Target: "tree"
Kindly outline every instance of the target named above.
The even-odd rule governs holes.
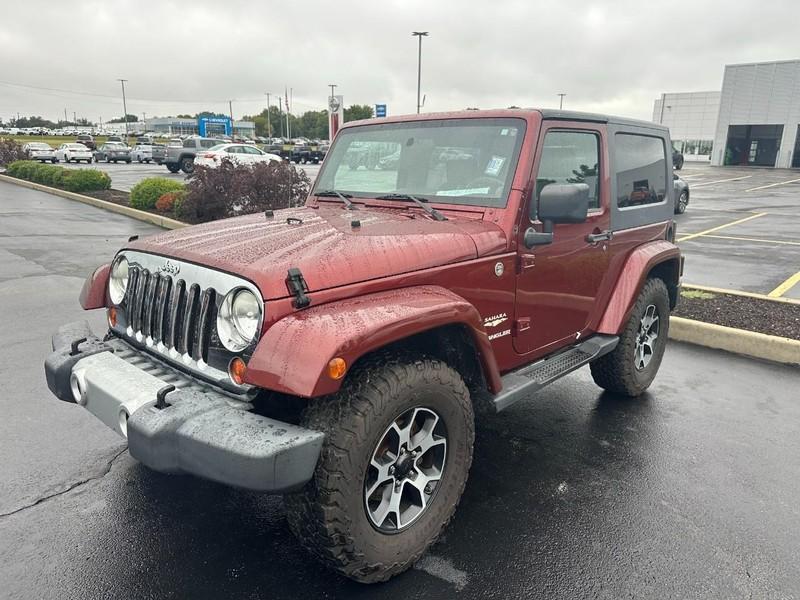
[[[40,116],[32,116],[30,117],[24,117],[17,119],[12,119],[11,123],[14,127],[23,128],[37,127],[50,128],[55,128],[57,124]]]
[[[346,122],[364,119],[370,119],[374,117],[374,108],[370,105],[352,105],[344,109],[344,121]]]
[[[133,114],[128,114],[124,117],[120,117],[106,121],[109,123],[123,123],[126,121],[129,123],[138,122],[138,116]]]

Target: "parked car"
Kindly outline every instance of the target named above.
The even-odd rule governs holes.
[[[193,137],[183,140],[181,146],[176,147],[171,145],[167,146],[164,163],[170,172],[176,173],[180,170],[187,174],[193,173],[194,167],[194,163],[197,153],[208,150],[211,148],[220,144],[222,140],[211,138]]]
[[[114,142],[125,143],[122,136],[116,135],[110,135],[109,137],[108,135],[106,142]]]
[[[23,150],[29,159],[44,162],[48,161],[52,163],[56,162],[55,152],[53,148],[46,143],[38,142],[29,142],[23,146]]]
[[[684,162],[684,155],[677,150],[673,148],[672,159],[674,169],[681,170],[683,166]]]
[[[689,195],[690,195],[688,183],[677,174],[673,174],[675,202],[674,209],[674,214],[682,214],[684,213],[689,202]]]
[[[77,136],[76,142],[84,145],[91,150],[96,150],[96,144],[92,136],[87,134],[82,134]]]
[[[195,158],[194,165],[214,168],[220,166],[225,159],[229,160],[235,164],[244,165],[252,165],[258,163],[265,162],[282,161],[281,157],[276,155],[267,153],[254,146],[247,144],[218,144],[204,151],[198,152]]]
[[[131,152],[129,147],[123,143],[119,142],[105,142],[95,153],[95,159],[97,162],[104,161],[108,163],[122,161],[127,163],[131,163]]]
[[[140,163],[144,162],[149,164],[153,159],[153,144],[148,144],[138,143],[130,150],[130,156],[132,160],[135,160]]]
[[[74,143],[66,143],[59,146],[55,153],[56,162],[62,161],[69,163],[73,161],[78,162],[84,161],[88,163],[91,163],[93,159],[93,153],[89,148],[82,144],[72,142]]]
[[[88,410],[127,441],[130,457],[159,472],[189,474],[260,492],[283,494],[289,528],[312,554],[344,576],[366,583],[383,581],[411,567],[440,536],[456,510],[472,465],[476,406],[488,413],[502,411],[580,367],[589,365],[592,378],[612,399],[641,397],[658,374],[668,339],[671,312],[679,295],[683,259],[674,239],[671,171],[669,129],[651,122],[552,110],[465,111],[445,118],[409,116],[346,123],[337,134],[305,206],[241,216],[131,240],[86,280],[79,298],[84,309],[106,309],[108,329],[95,336],[86,321],[64,325],[55,333],[45,367],[47,385],[57,398]],[[398,147],[408,154],[394,179],[379,171],[350,174],[347,147],[391,153]],[[432,150],[458,139],[467,147],[470,159],[431,162]],[[624,211],[627,196],[646,179],[658,200]],[[521,478],[537,467],[509,457]],[[645,420],[653,399],[642,396],[636,417]],[[616,415],[623,420],[638,404],[631,398]],[[41,425],[53,430],[65,408]],[[517,534],[512,518],[502,520],[509,536]],[[572,524],[567,513],[545,516]],[[166,483],[161,477],[148,480],[153,488]],[[546,435],[559,435],[557,422]]]

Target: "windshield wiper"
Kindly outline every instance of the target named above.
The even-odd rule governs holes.
[[[427,213],[433,217],[436,221],[444,221],[448,219],[436,209],[426,204],[427,200],[423,200],[409,194],[397,193],[380,195],[375,198],[379,200],[410,200],[414,202]]]
[[[343,201],[345,205],[348,210],[359,210],[349,199],[353,196],[349,194],[345,194],[335,190],[323,190],[325,191],[316,192],[314,196],[321,197],[338,197]]]

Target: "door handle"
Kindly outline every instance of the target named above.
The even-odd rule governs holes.
[[[596,230],[591,233],[587,235],[585,239],[588,243],[592,244],[596,244],[601,241],[610,241],[613,237],[613,231],[609,230],[602,231]]]

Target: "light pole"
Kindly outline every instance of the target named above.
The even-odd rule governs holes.
[[[418,37],[418,74],[417,97],[417,114],[419,114],[421,106],[420,102],[421,84],[421,51],[422,37],[427,37],[430,33],[426,31],[416,31],[412,32],[412,36]]]
[[[123,106],[124,112],[123,119],[125,127],[125,135],[127,140],[128,134],[128,126],[127,113],[125,93],[125,88],[124,83],[129,80],[121,79],[117,80],[120,81],[122,89]]]
[[[270,106],[270,93],[265,93],[267,100],[267,120],[268,136],[270,139],[271,144],[272,133],[271,129]]]
[[[563,108],[563,100],[566,95],[566,93],[558,93],[560,94],[556,94],[560,97],[560,101],[559,108],[561,111]]]

